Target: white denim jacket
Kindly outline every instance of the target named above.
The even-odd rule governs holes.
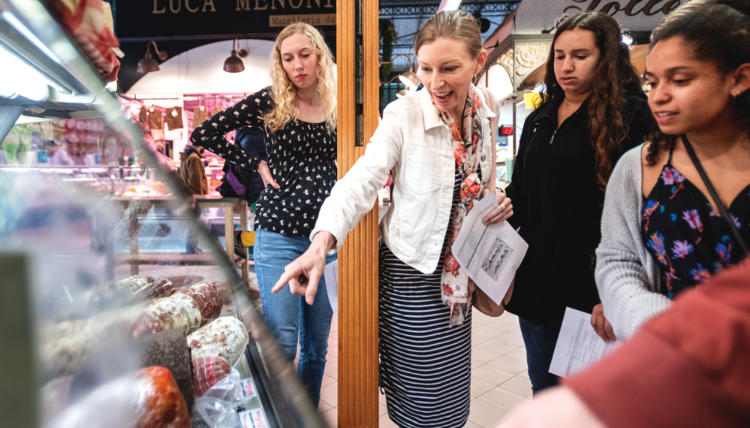
[[[432,273],[436,268],[440,257],[451,211],[455,173],[455,163],[449,127],[442,120],[427,91],[423,89],[394,101],[387,106],[379,125],[366,148],[365,153],[333,188],[329,197],[324,201],[310,239],[319,231],[329,231],[337,240],[337,250],[341,248],[347,234],[374,205],[378,190],[384,186],[389,170],[393,175],[393,196],[390,209],[380,223],[381,232],[385,243],[395,256],[408,265],[424,273]],[[482,142],[480,161],[482,176],[482,188],[494,188],[495,167],[494,160],[495,152],[492,136],[496,129],[496,122],[491,127],[489,119],[496,116],[485,101],[483,90],[478,90],[483,106],[479,113],[482,120]]]

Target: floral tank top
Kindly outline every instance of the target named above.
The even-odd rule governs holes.
[[[742,260],[743,255],[740,247],[735,241],[726,221],[703,193],[672,166],[672,152],[670,151],[668,161],[662,170],[659,179],[644,203],[641,220],[641,228],[642,238],[648,250],[657,260],[666,294],[670,299],[684,290],[699,284],[728,266],[736,264]],[[735,226],[746,243],[750,243],[750,183],[735,198],[727,208]]]

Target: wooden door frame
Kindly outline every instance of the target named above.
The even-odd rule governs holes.
[[[379,422],[378,363],[378,222],[377,208],[364,217],[349,235],[338,257],[339,274],[338,333],[338,427],[377,427]],[[378,30],[379,0],[337,0],[336,24],[338,87],[338,174],[341,178],[364,152],[364,145],[377,128],[379,112],[379,35]],[[357,142],[357,117],[358,101],[360,105],[362,130],[359,136],[363,141]],[[358,100],[356,66],[359,57],[362,89]],[[356,19],[361,19],[361,35],[356,34]]]

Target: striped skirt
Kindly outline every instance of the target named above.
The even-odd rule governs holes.
[[[387,409],[390,417],[399,427],[461,427],[465,425],[469,414],[471,361],[471,310],[461,326],[449,326],[449,308],[441,302],[440,281],[443,263],[441,259],[435,272],[425,275],[403,263],[381,242],[380,246],[379,321],[380,383],[386,394]]]

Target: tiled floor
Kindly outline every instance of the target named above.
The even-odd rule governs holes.
[[[497,318],[487,317],[475,310],[473,315],[471,408],[467,427],[494,427],[504,415],[517,405],[531,397],[531,386],[526,371],[525,353],[517,318],[508,312]],[[329,341],[328,362],[324,376],[319,409],[332,427],[337,427],[337,389],[338,347],[337,320],[334,318]],[[380,395],[380,427],[397,427],[388,417],[385,405],[385,397]]]

